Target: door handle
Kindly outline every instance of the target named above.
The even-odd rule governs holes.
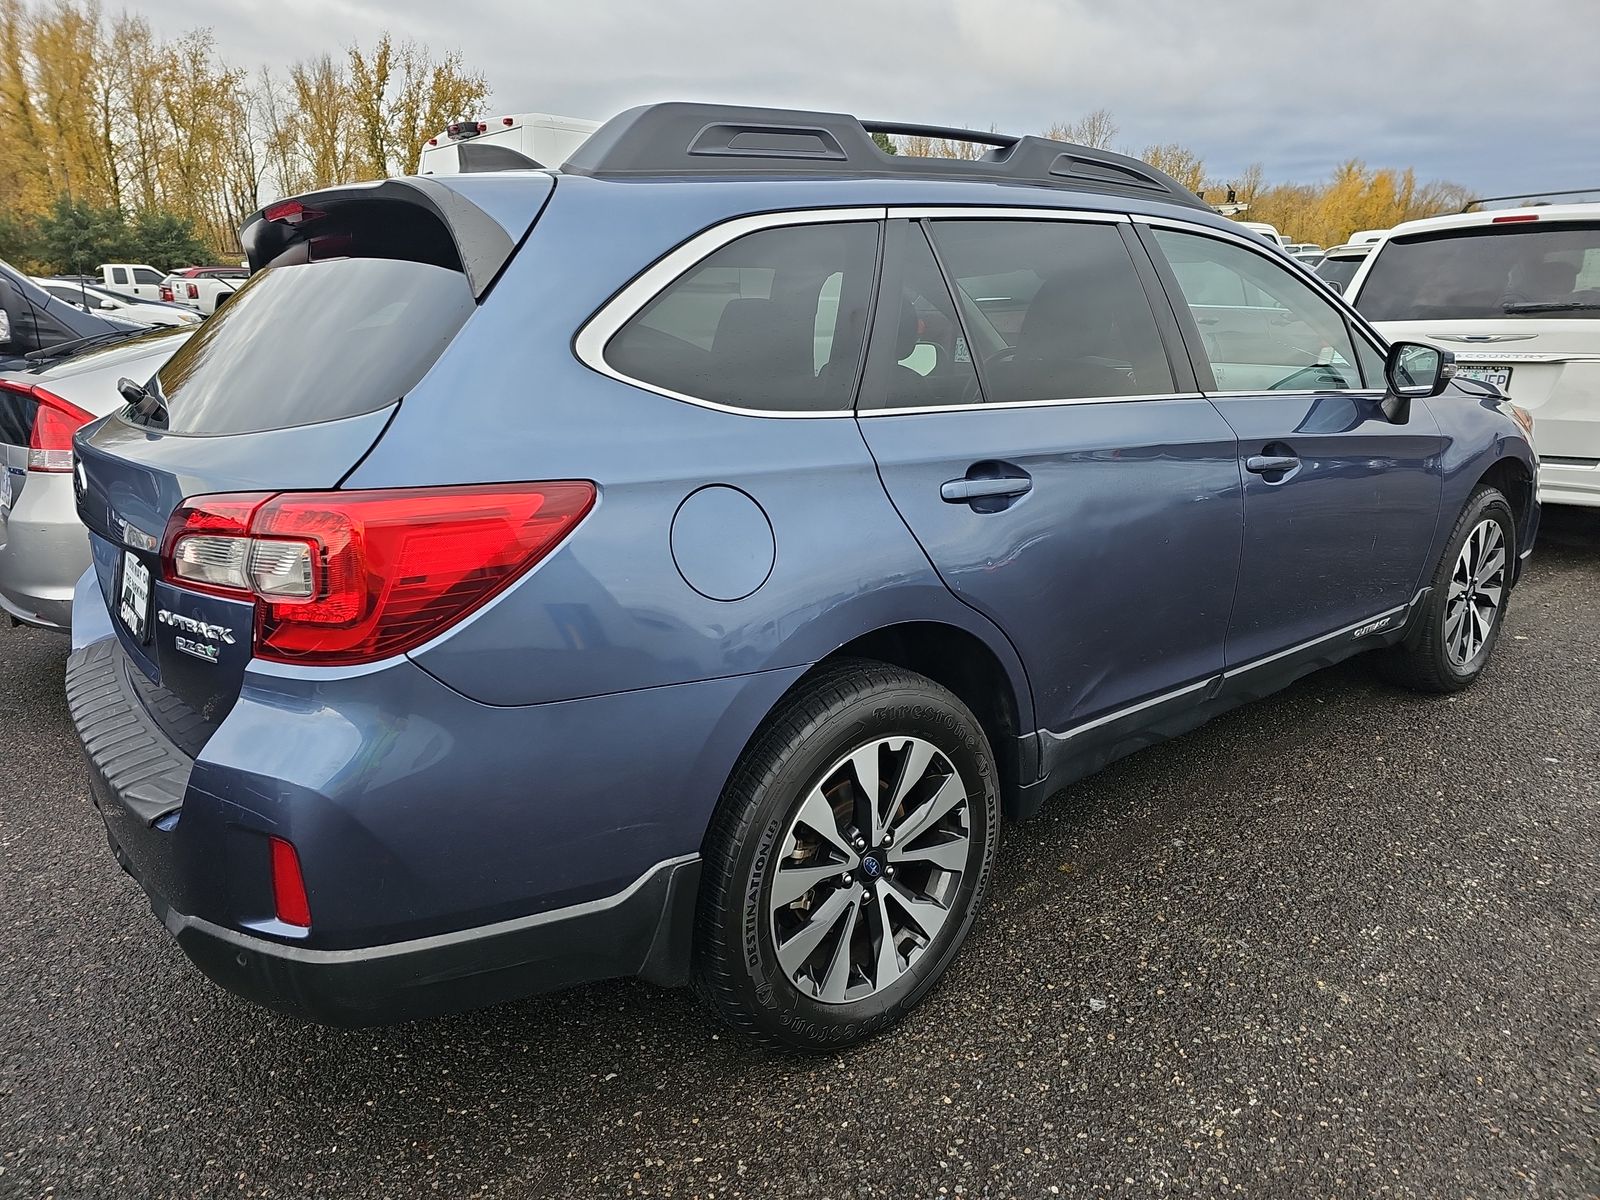
[[[1301,460],[1295,456],[1271,455],[1248,456],[1244,465],[1249,472],[1261,475],[1290,472],[1301,465]]]
[[[1004,477],[1000,478],[962,478],[944,482],[940,488],[942,500],[951,503],[965,503],[980,499],[1021,496],[1031,490],[1032,480],[1025,477]]]

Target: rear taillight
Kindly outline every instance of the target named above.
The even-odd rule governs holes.
[[[198,299],[199,295],[198,287],[195,282],[189,282],[185,284],[186,295],[191,299]]]
[[[174,296],[172,287],[168,285],[164,284],[159,286],[159,297],[161,301],[169,303],[174,302]]]
[[[414,648],[474,611],[548,554],[575,527],[595,502],[595,485],[583,480],[538,483],[340,492],[212,495],[187,499],[170,517],[162,543],[163,577],[173,584],[255,602],[255,653],[264,658],[304,664],[358,664],[385,658]]]
[[[291,843],[281,838],[269,835],[271,873],[275,912],[279,921],[303,928],[310,928],[311,920],[308,898],[297,852]]]
[[[34,402],[36,406],[28,450],[28,470],[37,472],[66,473],[72,471],[72,437],[77,430],[95,418],[91,414],[40,386],[30,386],[14,380],[0,380],[0,390],[20,395]]]

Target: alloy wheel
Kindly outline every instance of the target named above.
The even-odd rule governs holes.
[[[1499,521],[1486,519],[1479,522],[1463,544],[1450,579],[1445,609],[1444,639],[1446,651],[1452,664],[1459,670],[1465,670],[1484,651],[1503,600],[1507,567],[1505,540]]]
[[[802,994],[825,1003],[851,1003],[878,994],[901,978],[927,951],[955,911],[955,902],[973,850],[968,787],[949,758],[929,741],[913,736],[876,737],[837,759],[803,798],[784,836],[781,854],[765,891],[773,944],[783,973]]]

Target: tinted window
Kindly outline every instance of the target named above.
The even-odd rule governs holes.
[[[1057,221],[954,220],[931,222],[933,240],[955,286],[967,334],[978,357],[987,399],[995,403],[1167,393],[1174,389],[1173,377],[1149,303],[1116,225]]]
[[[162,277],[159,272],[148,268],[137,268],[133,271],[134,281],[138,284],[159,284]]]
[[[1198,327],[1218,390],[1249,392],[1268,390],[1344,390],[1362,387],[1353,341],[1343,315],[1317,288],[1268,256],[1222,240],[1157,229],[1155,236],[1171,267]]]
[[[114,283],[124,285],[129,284],[128,271],[124,268],[119,267],[112,270],[112,278]]]
[[[878,306],[868,370],[861,399],[862,408],[896,408],[977,403],[982,399],[973,362],[952,299],[920,224],[898,221],[891,226],[890,254]]]
[[[227,434],[309,424],[376,410],[398,400],[433,364],[474,308],[466,276],[445,268],[403,260],[356,258],[274,268],[258,273],[208,319],[157,376],[169,403],[168,429],[176,433]]]
[[[1380,249],[1355,303],[1369,320],[1382,321],[1574,316],[1591,320],[1600,308],[1600,223],[1551,223],[1532,222],[1391,239]]]
[[[1317,274],[1342,289],[1352,280],[1363,260],[1359,258],[1325,258],[1315,268]]]
[[[715,252],[672,283],[637,314],[608,343],[604,357],[614,369],[631,378],[674,393],[738,407],[784,411],[837,411],[849,409],[858,372],[875,265],[878,228],[874,222],[790,226],[749,234]]]

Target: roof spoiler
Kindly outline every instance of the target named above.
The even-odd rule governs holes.
[[[350,232],[371,234],[373,257],[413,257],[463,271],[477,300],[488,290],[538,217],[554,183],[547,175],[521,180],[517,195],[498,194],[494,217],[463,194],[468,186],[415,177],[337,186],[274,202],[246,219],[239,235],[252,272],[276,263],[310,261],[321,237],[339,238]],[[374,226],[373,209],[385,205],[409,207],[416,217],[431,218],[448,238],[386,240]],[[403,240],[406,254],[384,254]],[[332,219],[342,215],[349,219],[344,230]]]
[[[1600,187],[1595,188],[1582,188],[1478,198],[1470,200],[1460,211],[1464,214],[1470,212],[1477,206],[1492,203],[1516,200],[1535,200],[1549,197],[1600,194]]]
[[[1199,197],[1156,168],[1127,156],[1033,136],[1018,136],[899,122],[864,122],[849,114],[695,103],[672,102],[636,107],[617,115],[589,136],[561,169],[565,173],[605,178],[708,176],[815,176],[822,174],[855,177],[947,179],[1021,183],[1156,198],[1210,211]],[[975,159],[928,158],[885,154],[873,140],[872,133],[924,136],[991,147]]]

